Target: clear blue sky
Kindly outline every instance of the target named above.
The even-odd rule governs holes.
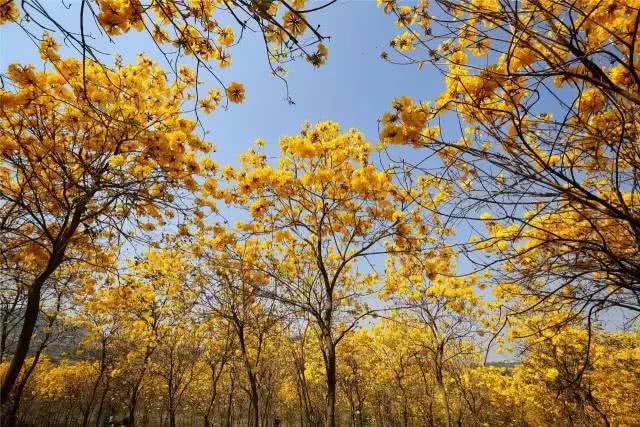
[[[373,145],[378,142],[377,119],[389,109],[391,100],[396,96],[409,95],[419,100],[434,99],[443,87],[442,76],[429,65],[420,70],[413,66],[400,66],[387,63],[380,58],[380,53],[388,48],[389,41],[398,31],[392,17],[385,16],[374,0],[339,0],[336,4],[315,14],[312,21],[320,25],[322,34],[331,35],[331,40],[326,43],[329,49],[329,62],[318,70],[301,60],[288,65],[290,94],[296,105],[289,105],[285,98],[286,93],[281,81],[271,75],[266,60],[262,39],[257,33],[246,33],[240,45],[233,49],[233,66],[217,73],[225,83],[235,80],[245,83],[247,98],[244,104],[231,104],[229,111],[219,110],[204,119],[204,124],[209,133],[208,140],[217,146],[216,160],[221,164],[236,163],[240,153],[252,145],[256,138],[266,139],[270,154],[276,154],[278,140],[282,135],[297,133],[305,121],[335,120],[345,129],[353,127],[362,130]],[[40,59],[32,42],[20,29],[12,25],[2,25],[0,29],[0,67],[3,71],[11,63],[39,63]],[[113,44],[103,44],[106,51],[121,53],[126,61],[135,60],[136,54],[142,52],[156,59],[161,59],[154,45],[147,36],[133,33],[115,38]],[[72,7],[67,11],[57,0],[49,0],[58,19],[76,29],[79,0],[66,0]],[[418,150],[403,150],[404,157],[421,158],[424,153]],[[212,79],[206,77],[204,87],[217,85]],[[75,54],[67,49],[66,54]],[[464,261],[460,267],[465,268]]]
[[[322,33],[332,37],[326,44],[329,48],[329,62],[318,70],[303,60],[288,65],[290,93],[296,104],[290,106],[285,99],[286,92],[280,80],[272,76],[267,65],[262,39],[256,33],[246,33],[240,45],[234,48],[232,66],[218,73],[226,83],[235,80],[245,83],[247,94],[245,104],[231,105],[228,111],[219,110],[205,119],[204,124],[210,133],[208,139],[218,147],[216,158],[220,163],[235,163],[239,153],[248,148],[257,137],[265,139],[273,154],[280,136],[298,132],[302,123],[306,121],[335,120],[345,128],[353,127],[362,130],[373,144],[377,143],[377,119],[390,108],[390,101],[397,96],[409,94],[418,99],[434,98],[443,84],[437,71],[426,68],[420,71],[415,67],[388,64],[380,58],[380,53],[388,47],[389,40],[399,31],[392,18],[384,15],[374,0],[339,0],[336,4],[313,15],[313,22],[320,25]],[[39,58],[31,41],[16,26],[0,25],[0,67],[4,70],[9,63],[39,63]],[[106,50],[120,52],[126,60],[135,60],[135,55],[140,52],[159,59],[156,48],[146,35],[138,35],[133,30],[131,34],[114,38],[115,45],[104,44]],[[63,22],[76,27],[78,1],[67,1],[74,6],[69,10],[62,9],[57,1],[51,0],[52,7]],[[204,86],[216,84],[212,81],[207,81]]]
[[[251,147],[257,137],[267,141],[267,150],[270,155],[277,155],[278,141],[282,135],[298,133],[303,123],[330,120],[340,123],[343,129],[352,128],[360,129],[374,146],[378,143],[378,118],[391,109],[390,103],[395,96],[410,95],[418,100],[433,99],[444,86],[441,76],[435,69],[428,67],[418,70],[416,66],[403,66],[391,64],[381,59],[380,54],[389,48],[389,40],[400,31],[392,16],[385,15],[374,0],[339,0],[336,4],[313,14],[311,20],[316,25],[320,25],[321,34],[332,37],[325,43],[329,49],[329,62],[317,70],[302,59],[287,65],[290,95],[296,104],[291,106],[286,99],[286,90],[281,81],[272,75],[267,63],[261,34],[246,32],[240,44],[232,49],[233,61],[230,68],[215,71],[225,83],[240,81],[246,85],[246,101],[242,104],[230,104],[228,111],[218,110],[210,115],[203,115],[205,128],[209,133],[206,139],[216,145],[217,151],[213,157],[221,164],[236,164],[240,153]],[[0,26],[0,68],[4,70],[11,63],[41,63],[37,50],[27,35],[15,25]],[[113,44],[106,42],[97,45],[103,52],[119,52],[126,61],[136,61],[136,55],[142,52],[164,64],[162,57],[147,34],[132,32],[115,38]],[[51,0],[51,13],[68,28],[78,30],[79,0],[66,0],[71,6],[69,10],[59,7],[58,0]],[[420,159],[425,155],[424,150],[402,149],[402,157]],[[213,78],[204,74],[204,88],[218,86]],[[79,55],[75,51],[63,47],[63,55]],[[325,4],[325,0],[310,0],[308,4]],[[220,23],[232,22],[231,16],[220,18]],[[227,218],[234,221],[234,213],[227,211]]]

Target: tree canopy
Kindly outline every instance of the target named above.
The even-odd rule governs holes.
[[[396,69],[412,67],[421,85],[438,90],[427,100],[420,89],[402,94],[399,82],[385,81],[396,93],[371,120],[379,125],[375,135],[315,116],[277,141],[259,140],[229,163],[215,150],[207,124],[208,115],[225,116],[263,93],[227,73],[233,54],[257,54],[251,43],[260,42],[267,73],[280,83],[286,108],[294,109],[286,69],[299,59],[311,65],[305,73],[321,73],[328,60],[329,35],[314,20],[349,3],[333,0],[79,0],[54,6],[52,2],[0,0],[0,30],[14,28],[35,44],[33,55],[0,71],[0,415],[5,425],[246,426],[595,426],[640,425],[640,232],[638,112],[640,107],[639,2],[539,0],[460,0],[378,1],[377,13],[396,27],[380,59]],[[137,31],[148,51],[133,52],[125,39]],[[287,115],[274,110],[263,112],[273,122]],[[324,91],[312,79],[304,75],[311,91]],[[362,19],[362,31],[374,26]],[[236,141],[222,141],[221,151]]]

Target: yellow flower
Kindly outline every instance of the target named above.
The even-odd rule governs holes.
[[[111,158],[109,162],[109,164],[113,167],[117,167],[121,166],[125,163],[125,159],[123,155],[119,154],[121,155],[116,155]]]
[[[611,79],[614,83],[624,85],[628,85],[633,82],[633,78],[627,68],[621,64],[609,69],[609,74]]]
[[[230,101],[234,103],[242,103],[245,98],[245,88],[241,83],[237,82],[232,82],[227,88],[227,96]]]
[[[414,41],[416,36],[409,32],[405,32],[396,36],[395,36],[391,43],[391,46],[397,49],[402,52],[406,52],[411,51],[415,49]]]
[[[293,36],[298,36],[302,34],[306,29],[306,24],[300,14],[291,11],[287,11],[283,16],[283,20],[284,26]]]
[[[235,178],[235,171],[232,166],[228,165],[227,165],[223,167],[222,173],[226,180],[227,179],[231,179]]]
[[[328,50],[324,44],[320,43],[318,46],[317,51],[313,54],[307,56],[307,61],[313,65],[313,66],[318,67],[326,63],[328,55]]]
[[[391,220],[395,222],[400,220],[404,218],[404,212],[400,211],[394,211],[392,215]]]
[[[208,92],[208,96],[200,101],[200,105],[203,109],[205,113],[211,113],[219,104],[221,100],[221,95],[219,89],[212,89]]]
[[[16,21],[19,15],[16,5],[14,0],[7,1],[0,3],[0,25],[6,22],[11,22]]]
[[[230,25],[226,25],[225,27],[220,29],[218,39],[220,43],[226,46],[231,46],[234,42],[234,33]]]

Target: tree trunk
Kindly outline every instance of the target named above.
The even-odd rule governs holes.
[[[228,397],[228,401],[226,413],[226,427],[231,427],[231,413],[233,401],[233,392],[230,392]]]
[[[137,390],[135,390],[132,394],[129,404],[129,426],[134,427],[135,427],[135,415],[137,403]]]
[[[260,427],[259,418],[259,399],[256,375],[251,362],[246,348],[244,330],[244,326],[238,322],[236,322],[236,327],[245,368],[250,384],[250,409],[248,426],[253,427]]]
[[[9,326],[9,318],[14,312],[20,299],[21,293],[22,292],[16,291],[13,301],[3,314],[2,323],[0,334],[0,364],[4,361],[4,357],[7,351],[7,340],[10,333]]]
[[[231,381],[230,386],[230,390],[228,398],[227,408],[226,413],[226,427],[231,427],[231,414],[233,402],[233,395],[235,384],[235,379],[233,375],[233,371],[230,374],[230,379]]]
[[[18,385],[15,392],[13,403],[10,407],[8,415],[4,421],[6,422],[2,424],[5,427],[14,427],[17,423],[17,417],[21,401],[22,394],[26,385],[38,362],[43,349],[42,345],[36,354],[32,363],[28,369]]]
[[[30,377],[35,369],[44,350],[48,344],[50,337],[50,332],[47,332],[44,336],[34,356],[32,363],[26,370],[23,376],[18,384],[13,397],[13,403],[10,408],[10,412],[8,417],[6,425],[11,427],[18,424],[17,416],[20,405],[23,392],[26,385]],[[53,326],[57,317],[60,307],[62,295],[58,294],[56,309],[56,314],[49,318],[47,325],[50,331]]]
[[[129,404],[129,424],[131,427],[135,427],[135,414],[137,407],[137,402],[139,390],[144,374],[144,370],[140,375],[133,388],[131,394]]]
[[[46,267],[43,272],[36,277],[29,289],[22,328],[17,342],[15,351],[11,360],[9,367],[6,372],[0,390],[0,405],[4,406],[8,402],[10,394],[14,387],[27,355],[35,327],[38,318],[41,294],[42,287],[46,281],[60,265],[64,258],[64,254],[69,241],[78,228],[84,209],[84,202],[74,210],[72,219],[67,229],[60,234],[54,245]]]
[[[169,406],[168,411],[168,415],[170,427],[176,427],[176,423],[175,414],[176,411],[175,406],[175,397],[173,379],[173,362],[172,365],[168,385],[168,400]]]
[[[212,386],[211,397],[204,417],[204,421],[205,427],[210,427],[210,422],[209,417],[214,406],[216,400],[217,394],[217,385],[220,377],[223,371],[225,364],[222,360],[221,365],[219,370],[216,369],[215,363],[210,363]]]
[[[447,419],[447,426],[450,427],[452,426],[452,418],[450,405],[448,392],[444,383],[444,343],[440,343],[437,350],[435,362],[435,366],[436,382],[440,393],[443,399],[443,404],[445,411]]]
[[[260,427],[259,420],[259,399],[257,385],[255,374],[251,373],[253,374],[249,375],[250,387],[251,410],[250,417],[249,426],[256,427]]]
[[[82,427],[88,427],[89,423],[90,416],[93,406],[94,401],[100,384],[104,375],[106,367],[106,344],[104,340],[102,341],[101,352],[100,369],[99,374],[92,388],[92,390],[87,407],[83,412],[83,416]],[[98,414],[99,419],[100,414]]]
[[[105,399],[109,389],[110,383],[108,375],[107,378],[104,390],[103,390],[98,408],[97,413],[96,423],[96,427],[101,427],[101,419],[104,406]]]
[[[397,379],[398,383],[398,388],[401,390],[403,406],[403,425],[404,427],[408,427],[409,425],[409,419],[408,404],[407,400],[406,391],[402,385],[401,383],[401,379],[399,378]]]
[[[325,427],[336,427],[335,413],[336,397],[336,356],[335,345],[330,335],[328,334],[323,334],[322,338],[322,342],[324,349],[324,357],[326,373],[327,388],[325,416]]]
[[[11,393],[14,387],[27,355],[35,327],[38,318],[42,285],[55,269],[55,267],[47,268],[43,273],[38,276],[29,289],[23,324],[16,348],[5,376],[0,391],[0,404],[5,405],[8,401]]]
[[[138,396],[140,387],[144,378],[146,371],[147,363],[153,352],[152,348],[149,346],[147,346],[140,373],[132,390],[129,405],[129,424],[131,427],[135,427],[135,414],[137,403]]]
[[[452,426],[452,420],[451,411],[448,392],[446,389],[446,387],[443,382],[439,381],[438,382],[438,387],[443,399],[443,404],[445,411],[447,419],[447,426],[450,427]]]

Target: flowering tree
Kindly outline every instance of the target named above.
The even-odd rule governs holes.
[[[529,309],[550,310],[550,302],[572,305],[574,310],[591,316],[612,306],[637,316],[640,309],[638,281],[638,170],[637,135],[639,88],[637,64],[638,5],[633,2],[538,0],[516,2],[496,0],[482,1],[422,1],[414,6],[399,5],[395,0],[383,0],[384,12],[396,17],[403,32],[390,43],[398,55],[385,54],[386,59],[419,65],[433,64],[442,75],[446,87],[433,103],[418,103],[405,96],[394,101],[393,111],[383,115],[381,137],[386,144],[406,144],[425,149],[426,156],[439,159],[440,166],[425,172],[444,178],[452,188],[452,203],[438,209],[451,217],[485,221],[487,231],[479,230],[468,252],[480,249],[493,255],[488,261],[482,254],[469,256],[481,267],[496,267],[496,280],[509,284],[516,295],[535,295]],[[460,131],[444,132],[437,124],[446,119],[458,121]]]

